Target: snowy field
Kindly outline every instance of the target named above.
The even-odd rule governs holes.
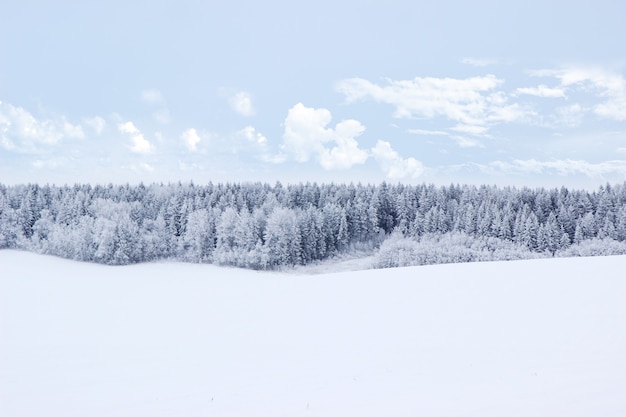
[[[321,416],[328,417],[365,416],[534,416],[624,416],[626,412],[626,256],[444,265],[317,275],[257,272],[204,265],[161,263],[116,267],[88,264],[22,252],[0,250],[0,416],[92,417],[103,416]]]

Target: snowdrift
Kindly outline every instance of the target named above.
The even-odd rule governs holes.
[[[207,265],[160,263],[115,267],[76,262],[24,252],[0,250],[0,415],[5,417],[28,416],[322,416],[326,417],[365,416],[624,416],[626,398],[626,256],[442,265],[315,275],[302,275],[223,268]]]

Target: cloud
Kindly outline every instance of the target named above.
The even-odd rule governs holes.
[[[153,112],[152,115],[153,120],[159,124],[165,125],[170,123],[171,120],[170,113],[166,105],[166,101],[163,95],[159,90],[155,89],[148,89],[142,91],[140,96],[142,101],[147,104],[154,107],[159,107],[159,109]]]
[[[8,150],[30,153],[39,152],[39,145],[55,145],[65,139],[85,139],[85,134],[81,125],[75,125],[67,121],[65,117],[59,117],[52,119],[46,119],[42,120],[38,119],[22,107],[14,106],[8,103],[0,102],[0,145]]]
[[[388,81],[383,87],[361,78],[346,79],[337,84],[337,90],[345,96],[348,103],[369,99],[395,106],[394,118],[404,118],[431,119],[438,117],[443,117],[460,125],[468,126],[484,135],[491,126],[501,123],[520,122],[535,114],[517,103],[509,104],[507,95],[496,89],[504,82],[493,75],[460,79],[450,78],[418,77],[412,80]]]
[[[128,121],[129,122],[118,124],[118,130],[123,133],[129,136],[130,141],[131,139],[132,146],[130,146],[130,150],[135,153],[144,154],[148,154],[153,152],[153,146],[135,126],[132,122]]]
[[[104,129],[106,125],[106,121],[101,117],[99,116],[95,116],[95,117],[84,119],[84,124],[91,128],[97,135],[100,135]]]
[[[474,139],[469,138],[465,136],[457,135],[450,135],[450,137],[459,147],[464,148],[476,147],[483,148],[484,146],[482,143]]]
[[[308,162],[312,155],[316,155],[322,152],[325,143],[333,140],[333,130],[324,128],[329,124],[332,119],[331,113],[326,109],[317,109],[305,107],[302,103],[298,103],[290,109],[284,123],[285,129],[283,137],[283,149],[294,159],[298,162]]]
[[[626,121],[626,81],[622,75],[599,68],[571,67],[567,68],[531,71],[530,74],[537,77],[553,77],[559,79],[562,89],[577,89],[582,91],[595,93],[597,97],[603,101],[593,106],[592,111],[597,115],[601,117],[618,121]]]
[[[129,170],[137,174],[141,175],[146,174],[150,174],[156,172],[155,167],[145,162],[141,162],[137,164],[130,164],[122,166],[121,168],[125,170]]]
[[[245,138],[248,143],[254,144],[260,146],[265,146],[267,143],[267,139],[264,135],[259,132],[252,126],[247,126],[238,133]]]
[[[459,132],[474,135],[486,135],[488,130],[488,128],[484,126],[460,124],[450,129],[457,132]]]
[[[476,67],[484,67],[492,65],[497,64],[497,61],[492,59],[466,57],[461,60],[461,63],[469,65]]]
[[[419,129],[408,129],[407,132],[411,134],[429,136],[448,136],[449,134],[448,132],[442,131],[438,131]]]
[[[538,97],[553,98],[565,98],[565,90],[561,88],[551,88],[542,84],[536,87],[518,88],[515,90],[517,94],[530,95]]]
[[[554,77],[560,80],[561,85],[566,87],[588,83],[592,85],[603,89],[608,92],[619,93],[624,91],[625,84],[624,78],[619,74],[614,73],[601,68],[587,67],[577,67],[573,66],[559,69],[548,69],[529,71],[530,75],[538,77]]]
[[[191,128],[186,130],[182,133],[180,137],[183,142],[189,151],[193,152],[197,152],[197,145],[201,140],[201,139],[197,132],[194,128]]]
[[[147,163],[143,162],[139,164],[139,168],[140,168],[145,171],[150,172],[154,172],[154,167]]]
[[[407,178],[416,179],[421,176],[424,171],[423,166],[421,162],[411,157],[404,159],[394,150],[392,148],[390,143],[379,139],[371,151],[372,155],[386,175],[388,179],[398,180]]]
[[[335,136],[334,141],[337,145],[329,149],[325,147],[319,156],[319,160],[322,167],[327,170],[346,169],[350,168],[356,164],[362,164],[367,160],[368,156],[366,151],[360,149],[355,137],[360,136],[365,129],[357,120],[346,120],[337,124],[334,132]]]
[[[626,176],[626,160],[613,160],[596,163],[591,163],[587,161],[566,159],[564,160],[538,161],[533,158],[528,160],[515,160],[511,162],[494,161],[488,165],[487,170],[493,169],[508,173],[537,174],[555,174],[563,176],[581,174],[593,178],[602,178],[606,175],[612,175],[616,174]]]
[[[426,136],[444,136],[448,137],[456,143],[460,148],[479,147],[484,147],[482,143],[474,139],[468,138],[468,137],[443,131],[436,131],[417,129],[409,129],[407,132],[412,134]],[[488,129],[482,126],[468,125],[458,125],[450,129],[452,131],[474,135],[487,136],[487,131]]]
[[[621,95],[613,97],[605,102],[597,105],[594,109],[594,112],[598,115],[606,118],[615,120],[620,121],[626,121],[626,93],[623,92]]]
[[[348,103],[370,98],[396,107],[395,118],[409,118],[413,117],[426,118],[432,118],[438,116],[445,116],[455,120],[466,122],[477,120],[475,115],[483,112],[481,104],[485,99],[481,92],[492,90],[503,82],[491,74],[484,77],[476,77],[463,80],[448,78],[418,77],[413,80],[388,81],[387,86],[380,86],[361,78],[354,78],[341,81],[337,87],[338,91],[344,94]]]
[[[48,160],[37,159],[32,162],[32,166],[37,169],[56,169],[64,166],[68,163],[66,158],[53,158]]]
[[[583,119],[585,111],[580,104],[572,104],[572,105],[560,107],[555,110],[554,121],[557,127],[561,127],[572,128],[577,127],[582,124]]]
[[[318,109],[305,107],[302,103],[298,103],[290,109],[284,123],[285,128],[282,149],[285,154],[298,162],[306,162],[314,157],[325,170],[347,169],[356,164],[362,164],[367,160],[368,156],[367,152],[359,148],[358,143],[355,138],[362,134],[365,128],[361,123],[355,120],[346,120],[339,122],[334,128],[326,128],[332,119],[331,112],[323,108]],[[327,144],[334,145],[329,148]]]
[[[165,124],[169,124],[171,120],[170,113],[168,109],[164,108],[154,112],[152,116],[154,121],[158,122],[157,123],[165,125]]]
[[[235,94],[229,98],[229,103],[232,109],[239,114],[246,117],[253,116],[255,112],[250,94],[244,91],[242,91]]]
[[[165,105],[165,100],[162,94],[159,90],[155,89],[148,89],[141,91],[141,99],[144,103],[155,106]]]
[[[248,126],[237,132],[237,137],[242,138],[245,144],[245,149],[254,152],[260,160],[274,164],[284,163],[287,158],[287,155],[281,152],[277,154],[274,154],[270,152],[267,138],[262,133],[258,131],[252,126]]]

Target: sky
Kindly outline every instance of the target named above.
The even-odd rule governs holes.
[[[233,182],[325,182],[475,184],[585,188],[626,181],[626,1],[436,1],[234,1],[227,2],[114,0],[103,2],[21,0],[0,5],[0,183],[72,183]]]

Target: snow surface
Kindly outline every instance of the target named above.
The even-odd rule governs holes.
[[[442,265],[317,275],[265,273],[203,265],[159,263],[114,267],[76,262],[23,252],[0,250],[0,415],[4,417],[27,416],[326,416],[536,416],[624,416],[626,408],[626,256]]]

